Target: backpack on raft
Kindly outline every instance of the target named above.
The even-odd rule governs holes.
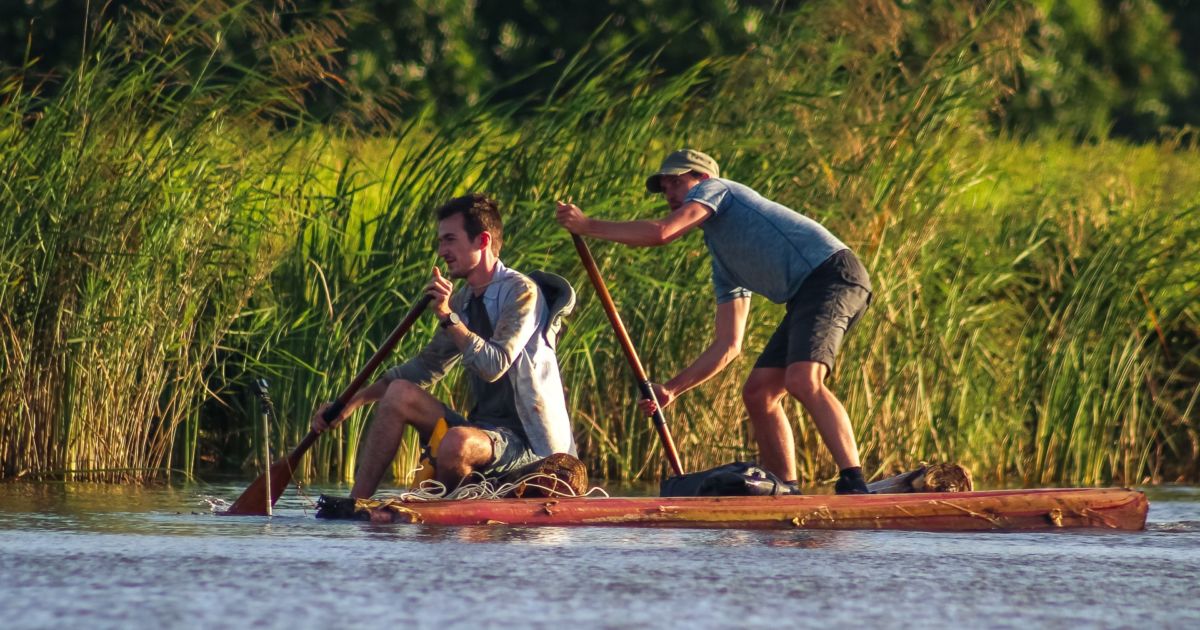
[[[772,473],[751,462],[735,462],[707,470],[668,478],[660,484],[660,497],[712,496],[770,496],[795,494],[794,488]]]
[[[565,278],[543,270],[536,270],[529,273],[528,277],[533,280],[542,294],[547,306],[547,312],[541,324],[544,339],[551,348],[556,348],[557,342],[563,331],[566,317],[573,313],[576,303],[576,293],[574,289]]]

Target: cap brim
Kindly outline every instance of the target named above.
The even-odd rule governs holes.
[[[647,178],[646,183],[647,190],[651,193],[661,193],[662,191],[660,180],[661,175],[680,175],[688,172],[692,169],[686,168],[676,168],[672,169],[663,169]]]

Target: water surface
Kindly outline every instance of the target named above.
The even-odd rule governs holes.
[[[962,625],[993,627],[1200,627],[1200,487],[1150,488],[1150,522],[1146,532],[977,533],[748,531],[605,528],[438,527],[319,521],[313,518],[312,498],[288,491],[273,517],[218,517],[210,512],[208,500],[236,498],[245,486],[128,487],[78,484],[0,484],[0,624],[7,628],[93,627],[104,628],[212,627],[313,628],[350,625],[409,627],[566,627],[609,628],[657,625],[700,627],[896,627]]]

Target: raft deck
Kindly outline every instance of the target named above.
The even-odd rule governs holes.
[[[1109,489],[1049,489],[833,496],[821,495],[749,497],[660,497],[521,499],[409,502],[394,500],[359,500],[322,496],[318,504],[317,518],[366,520],[377,523],[413,523],[454,526],[502,525],[525,526],[602,526],[747,529],[913,530],[918,531],[1008,531],[1092,528],[1133,531],[1144,529],[1149,504],[1141,491],[1113,488]]]

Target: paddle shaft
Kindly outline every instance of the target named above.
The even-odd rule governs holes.
[[[331,406],[324,412],[323,417],[327,423],[332,423],[343,411],[353,397],[370,377],[389,354],[394,347],[409,330],[431,302],[432,298],[427,295],[421,298],[410,310],[406,316],[397,326],[351,382]]]
[[[323,418],[329,425],[334,422],[356,394],[398,343],[412,327],[433,299],[426,294],[415,304],[345,389],[323,414]],[[298,460],[315,442],[320,433],[310,429],[310,431],[293,452],[289,458]]]
[[[652,419],[670,465],[676,475],[682,475],[683,471],[676,448],[659,404],[640,360],[612,299],[589,248],[580,236],[572,234],[573,242],[587,273],[601,300],[602,305],[617,336],[629,364],[633,371],[643,397],[652,401],[655,407]]]

